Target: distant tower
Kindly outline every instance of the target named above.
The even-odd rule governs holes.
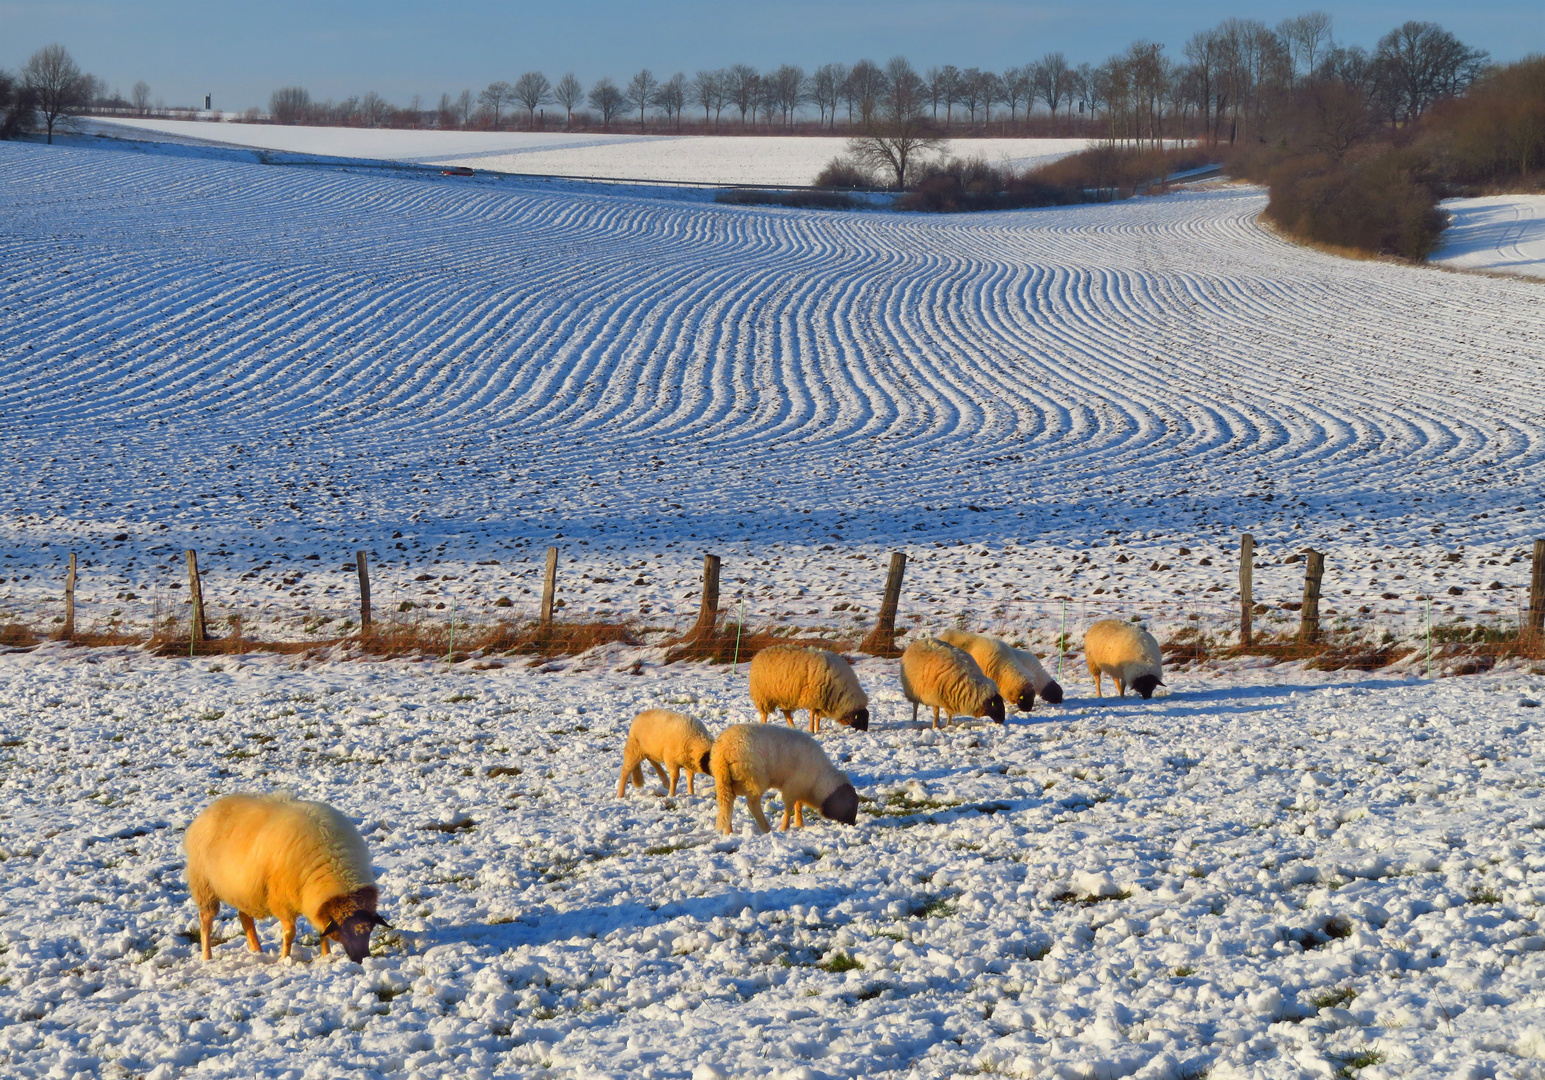
[[[212,109],[212,94],[206,94],[204,100],[204,110],[208,111]]]

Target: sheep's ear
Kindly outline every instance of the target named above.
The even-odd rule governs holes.
[[[320,931],[320,937],[326,937],[335,934],[339,928],[336,920],[330,920],[326,927]]]
[[[379,926],[389,929],[394,929],[394,927],[378,913],[372,911],[371,916],[373,925]]]

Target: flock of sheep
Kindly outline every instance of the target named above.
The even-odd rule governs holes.
[[[734,800],[743,796],[759,831],[772,830],[761,805],[767,790],[779,790],[784,806],[782,828],[802,827],[805,806],[848,826],[856,823],[860,798],[847,776],[835,767],[815,738],[825,718],[864,732],[869,726],[868,698],[850,665],[835,652],[782,644],[759,651],[750,664],[749,691],[761,723],[732,725],[714,738],[699,720],[671,710],[649,709],[635,717],[627,737],[617,795],[624,798],[630,782],[642,788],[646,761],[674,796],[684,769],[690,794],[697,772],[714,777],[719,832],[732,833]],[[277,795],[233,794],[217,800],[195,819],[185,834],[190,891],[199,911],[202,957],[210,960],[212,922],[223,902],[237,909],[251,951],[262,952],[254,920],[276,916],[282,927],[282,957],[289,958],[299,915],[319,931],[324,956],[334,938],[356,963],[366,957],[374,927],[390,925],[376,912],[379,895],[364,840],[348,819],[327,804]],[[1033,654],[988,636],[952,630],[910,643],[900,661],[900,684],[916,718],[920,705],[934,709],[933,727],[958,715],[1006,721],[1006,702],[1028,713],[1037,696],[1052,704],[1062,701],[1062,690]],[[1090,626],[1085,639],[1085,660],[1101,697],[1103,675],[1110,675],[1122,695],[1129,686],[1147,700],[1162,682],[1159,645],[1148,632],[1128,623],[1105,619]],[[794,712],[808,710],[810,735],[794,729]],[[788,727],[765,724],[774,711],[783,713]]]

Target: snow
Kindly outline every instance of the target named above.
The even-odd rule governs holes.
[[[1371,1051],[1383,1059],[1363,1077],[1542,1076],[1545,875],[1539,710],[1545,678],[1518,673],[1446,680],[1178,673],[1153,701],[1094,699],[1080,680],[1065,703],[998,726],[970,723],[938,734],[910,723],[891,660],[858,663],[877,715],[869,733],[833,729],[822,740],[867,801],[854,828],[820,820],[787,834],[716,836],[711,781],[695,796],[613,795],[629,717],[664,700],[719,726],[752,719],[742,670],[648,664],[634,677],[595,657],[557,674],[492,663],[323,663],[251,657],[179,662],[104,650],[64,657],[53,647],[0,657],[0,786],[12,825],[0,860],[0,1070],[9,1076],[946,1076],[992,1069],[1005,1076],[1320,1077]],[[251,956],[226,910],[214,961],[201,963],[178,840],[189,819],[217,793],[282,788],[338,805],[367,836],[392,923],[363,967],[319,955],[304,934],[294,963],[277,961],[275,923],[259,926],[269,952]]]
[[[1430,256],[1433,262],[1459,269],[1484,270],[1545,278],[1545,195],[1512,194],[1446,200],[1439,205],[1449,216],[1449,226],[1442,235],[1440,247]]]
[[[95,125],[104,132],[150,135],[294,153],[429,164],[461,165],[498,172],[730,184],[810,185],[826,162],[846,152],[846,137],[764,136],[653,136],[587,133],[418,131],[155,120],[117,119]],[[1087,139],[952,139],[949,153],[1022,168],[1049,162],[1088,147]]]
[[[0,655],[0,1074],[22,1077],[952,1076],[1245,1077],[1545,1076],[1541,668],[1427,682],[1421,656],[1372,677],[1242,661],[1170,669],[1153,701],[1092,699],[1076,653],[1051,643],[1102,615],[1142,615],[1160,634],[1227,627],[1238,531],[1256,533],[1264,626],[1289,625],[1306,544],[1327,552],[1331,617],[1415,638],[1428,592],[1439,620],[1505,618],[1525,589],[1545,428],[1537,370],[1545,327],[1534,283],[1335,258],[1284,243],[1256,224],[1262,193],[1225,184],[1116,205],[951,218],[748,209],[649,197],[56,146],[0,146],[0,616],[45,624],[57,611],[66,552],[80,553],[82,629],[179,613],[181,551],[198,548],[213,613],[261,634],[333,636],[354,616],[353,551],[371,550],[378,611],[474,622],[529,612],[545,545],[561,545],[564,612],[675,625],[695,611],[701,551],[724,555],[723,602],[748,620],[852,636],[872,620],[889,550],[909,552],[903,624],[990,626],[1037,647],[1069,692],[1063,705],[937,733],[911,724],[891,660],[857,660],[874,712],[869,733],[829,727],[821,741],[869,801],[852,829],[820,820],[793,834],[716,836],[709,780],[695,796],[613,795],[627,723],[640,707],[669,704],[721,726],[751,719],[744,669],[663,663],[658,638],[540,665],[480,656],[460,664],[258,655],[190,660],[56,646]],[[193,815],[219,793],[284,788],[338,805],[367,836],[395,932],[362,967],[303,943],[292,965],[228,942],[199,962],[178,837]]]

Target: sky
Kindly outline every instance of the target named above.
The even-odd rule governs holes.
[[[539,69],[554,80],[571,70],[586,84],[605,75],[621,83],[643,66],[662,76],[744,62],[764,69],[791,62],[810,70],[825,62],[906,55],[920,69],[943,63],[1003,70],[1060,50],[1073,62],[1097,62],[1139,39],[1161,42],[1176,57],[1192,34],[1234,16],[1276,22],[1316,8],[1332,15],[1336,42],[1371,47],[1383,33],[1409,19],[1435,21],[1501,62],[1545,51],[1545,1],[1489,0],[1482,2],[1253,3],[1198,0],[1182,4],[1137,0],[1065,3],[960,0],[598,0],[575,4],[513,0],[369,0],[266,0],[262,3],[177,0],[0,1],[0,68],[16,70],[37,47],[63,44],[83,68],[126,94],[141,79],[164,105],[197,104],[212,93],[216,109],[265,107],[274,88],[303,85],[317,98],[341,98],[373,90],[402,106],[418,93],[425,102]]]

